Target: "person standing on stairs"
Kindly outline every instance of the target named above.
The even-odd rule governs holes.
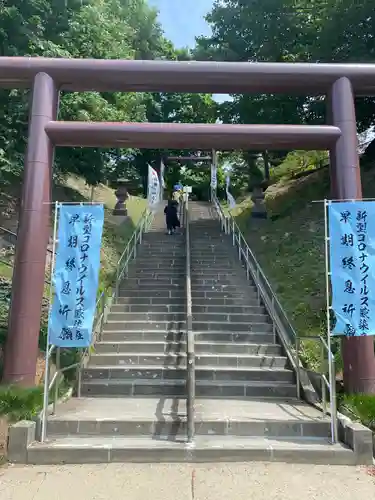
[[[164,213],[166,217],[166,221],[167,231],[169,235],[170,235],[175,232],[177,227],[180,227],[180,224],[177,213],[178,209],[178,203],[177,203],[173,200],[169,200],[167,205],[164,210]]]

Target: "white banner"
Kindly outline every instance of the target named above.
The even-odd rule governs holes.
[[[212,150],[212,155],[211,174],[211,188],[215,190],[216,190],[217,186],[217,158],[216,151],[214,150]]]
[[[229,206],[230,209],[234,209],[236,206],[236,202],[234,198],[230,193],[231,192],[227,191],[227,199]]]
[[[162,160],[161,159],[160,173],[161,181],[161,185],[163,189],[167,186],[165,186],[164,174],[165,170],[165,166]]]
[[[217,187],[217,170],[216,165],[212,164],[211,167],[211,187],[214,189],[218,188]]]
[[[154,208],[158,204],[160,200],[160,183],[158,175],[156,171],[148,164],[148,193],[147,198],[150,209]]]
[[[226,178],[226,189],[227,201],[230,209],[234,209],[236,205],[236,202],[234,198],[229,191],[230,181],[230,175],[227,175]]]

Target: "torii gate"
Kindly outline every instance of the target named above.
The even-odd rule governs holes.
[[[211,180],[213,173],[214,169],[217,169],[217,154],[215,150],[212,150],[212,154],[207,156],[189,155],[191,156],[167,156],[162,159],[163,163],[169,160],[174,161],[184,161],[188,162],[199,163],[210,162],[211,176]],[[210,195],[212,199],[212,185],[211,187]]]
[[[30,115],[29,134],[12,290],[12,298],[4,370],[4,382],[29,386],[34,385],[44,281],[46,250],[50,232],[49,224],[53,150],[57,146],[161,148],[227,149],[321,149],[330,151],[332,199],[362,199],[362,194],[357,146],[354,95],[375,95],[375,65],[367,64],[252,63],[61,59],[34,57],[0,57],[0,88],[34,88]],[[321,126],[295,125],[245,125],[205,124],[64,122],[56,120],[60,90],[81,91],[239,93],[292,93],[327,96],[329,124]],[[375,369],[373,337],[354,337],[343,340],[346,388],[369,392],[375,391]]]

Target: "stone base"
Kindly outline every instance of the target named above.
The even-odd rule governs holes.
[[[124,209],[119,209],[115,208],[112,213],[112,215],[117,216],[127,216],[128,214],[128,212],[126,208]]]

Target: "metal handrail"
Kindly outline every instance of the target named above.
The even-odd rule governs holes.
[[[323,413],[327,415],[327,389],[333,402],[331,414],[331,423],[332,443],[337,442],[338,438],[336,397],[335,364],[334,357],[325,340],[322,336],[305,336],[297,335],[265,274],[255,256],[244,237],[239,227],[231,214],[225,215],[219,202],[216,196],[213,196],[213,203],[216,209],[222,228],[226,234],[232,235],[232,240],[233,246],[238,246],[238,254],[239,260],[243,260],[246,266],[246,271],[248,279],[251,277],[256,285],[259,304],[262,300],[271,317],[273,325],[273,332],[275,340],[277,332],[290,361],[290,362],[296,374],[297,398],[300,399],[301,395],[301,373],[303,369],[299,354],[300,344],[302,339],[320,341],[322,348],[322,366],[324,359],[324,352],[326,352],[331,368],[329,381],[323,371],[323,366],[320,374],[322,387],[322,401]]]
[[[115,290],[115,295],[117,299],[119,286],[124,275],[127,274],[128,268],[129,263],[131,259],[136,257],[137,251],[137,247],[138,243],[142,243],[142,238],[143,234],[148,228],[151,222],[153,215],[151,211],[147,207],[143,213],[140,220],[135,228],[135,229],[124,250],[119,259],[116,267]]]
[[[101,340],[103,326],[106,321],[107,314],[112,303],[117,297],[119,289],[119,284],[128,268],[130,259],[135,258],[137,253],[136,250],[137,245],[142,242],[143,233],[148,230],[152,222],[153,214],[146,208],[117,264],[116,272],[114,282],[101,292],[96,303],[92,338],[90,346],[82,349],[78,361],[66,367],[61,367],[60,359],[61,357],[61,348],[51,345],[46,355],[46,359],[50,359],[53,353],[56,352],[55,372],[51,378],[50,373],[51,363],[46,362],[47,371],[46,378],[48,381],[48,389],[42,411],[39,415],[41,425],[39,438],[42,443],[45,440],[47,435],[47,420],[48,414],[55,414],[62,380],[64,372],[74,369],[77,369],[77,397],[81,396],[82,371],[92,350],[95,343]],[[51,392],[53,392],[52,408],[50,409],[49,397]]]
[[[195,343],[194,334],[192,326],[192,305],[191,282],[191,261],[189,215],[189,210],[188,197],[186,197],[184,204],[184,220],[186,244],[186,331],[187,339],[186,348],[187,370],[187,437],[188,443],[193,443],[195,432]]]
[[[16,241],[17,239],[17,233],[14,232],[4,227],[0,226],[0,232],[6,232],[4,233],[11,235]],[[52,253],[52,250],[48,248],[47,249],[47,253]]]

